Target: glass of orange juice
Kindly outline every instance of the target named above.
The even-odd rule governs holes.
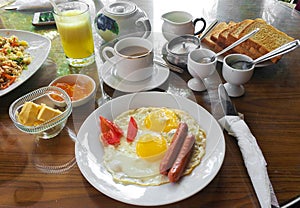
[[[88,4],[78,1],[68,2],[62,3],[57,5],[57,10],[54,10],[54,16],[56,23],[57,29],[60,35],[61,40],[64,52],[67,58],[69,65],[75,67],[79,67],[86,66],[94,62],[95,59],[94,54],[94,46],[89,8]]]

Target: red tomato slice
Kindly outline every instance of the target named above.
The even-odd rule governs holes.
[[[120,143],[120,140],[123,135],[123,131],[115,124],[111,121],[101,116],[100,117],[100,126],[102,134],[101,137],[104,142],[108,144],[115,145]]]
[[[127,134],[127,141],[130,142],[134,141],[135,138],[137,134],[138,128],[137,124],[134,118],[132,117],[130,117],[130,120],[128,125]]]

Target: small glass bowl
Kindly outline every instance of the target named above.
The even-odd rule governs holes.
[[[65,91],[57,87],[51,86],[47,86],[49,87],[44,87],[33,91],[21,97],[15,101],[10,105],[9,111],[9,115],[15,126],[20,130],[26,133],[32,134],[39,138],[48,139],[52,138],[59,134],[64,127],[72,111],[72,103],[70,98]],[[56,109],[58,109],[63,112],[59,115],[39,125],[35,126],[26,126],[20,123],[17,118],[18,114],[21,110],[25,102],[33,102],[37,104],[43,103],[50,107]],[[64,107],[57,106],[53,101],[51,97],[52,95],[61,97],[65,103]]]

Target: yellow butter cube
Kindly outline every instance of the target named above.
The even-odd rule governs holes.
[[[34,126],[36,122],[38,113],[39,113],[41,106],[32,102],[25,102],[22,108],[20,113],[18,114],[18,118],[19,122],[23,124],[23,125],[30,126]]]
[[[46,105],[42,103],[41,106],[41,108],[38,115],[37,114],[37,119],[40,121],[44,122],[49,120],[62,113],[60,110],[51,108]]]

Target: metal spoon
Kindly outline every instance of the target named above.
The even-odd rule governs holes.
[[[295,49],[300,45],[300,41],[298,40],[294,40],[294,41],[287,43],[268,53],[258,58],[253,61],[238,60],[232,63],[230,63],[230,66],[237,69],[248,69],[252,67],[254,65],[261,62],[271,59],[275,57],[289,52]]]
[[[202,40],[203,39],[207,36],[207,33],[208,35],[210,31],[217,25],[218,21],[217,19],[213,21],[201,35],[199,39],[200,43]]]
[[[221,51],[214,56],[212,57],[205,57],[199,60],[201,61],[198,62],[203,63],[208,63],[213,62],[216,58],[217,57],[226,52],[235,47],[241,43],[248,39],[259,31],[259,28],[256,28],[256,29],[252,31],[238,40]]]
[[[155,57],[154,62],[155,63],[163,67],[169,68],[171,70],[178,73],[183,73],[184,71],[181,67],[174,65],[168,62],[163,59],[156,59]]]

